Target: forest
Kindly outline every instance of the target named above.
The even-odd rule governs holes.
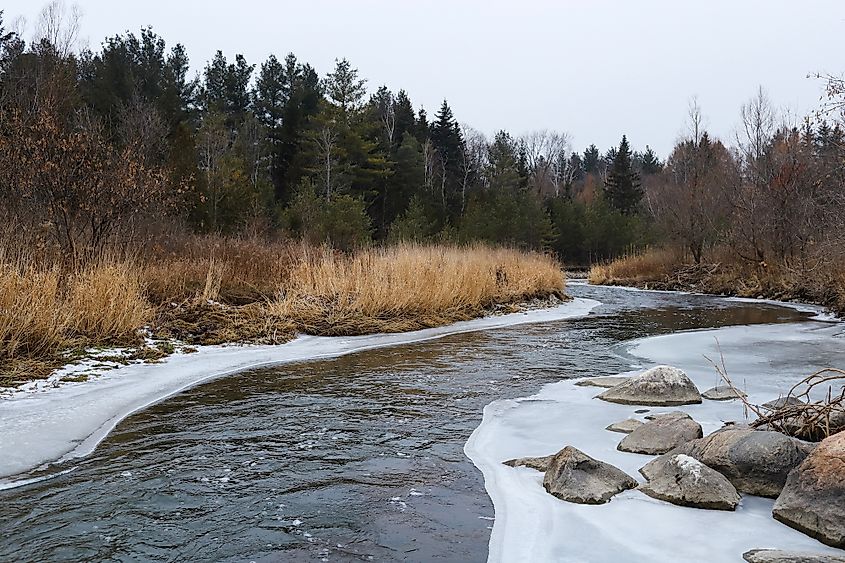
[[[490,138],[457,119],[446,98],[432,116],[412,102],[412,93],[374,86],[344,57],[324,76],[292,53],[256,62],[220,51],[195,75],[185,47],[167,41],[148,28],[109,37],[96,49],[77,50],[78,18],[56,1],[44,8],[36,38],[29,42],[0,24],[0,234],[5,310],[28,309],[38,288],[56,286],[28,324],[6,319],[0,331],[6,357],[38,357],[83,337],[119,342],[153,319],[174,317],[159,306],[191,299],[259,307],[212,321],[198,312],[168,333],[178,336],[212,331],[215,341],[238,340],[244,333],[266,336],[274,324],[266,301],[278,298],[303,263],[338,260],[399,245],[489,245],[533,254],[540,271],[525,291],[508,292],[508,300],[562,293],[562,283],[547,276],[550,259],[572,268],[593,266],[590,281],[808,300],[844,309],[843,206],[845,86],[837,76],[817,77],[828,93],[816,114],[797,118],[777,110],[762,87],[739,110],[739,134],[729,143],[708,134],[702,109],[692,100],[684,135],[664,159],[648,147],[636,151],[621,131],[619,146],[573,150],[571,138],[563,131],[498,132]],[[114,308],[114,319],[79,322],[81,308],[109,309],[96,300],[73,299],[75,284],[111,303],[137,302],[133,312]],[[497,292],[485,290],[472,306],[449,319],[480,314]],[[325,301],[311,312],[324,316],[352,298],[320,294]],[[111,281],[93,281],[91,270],[114,263]],[[368,316],[420,315],[401,304]],[[133,295],[90,290],[98,283]],[[454,312],[456,304],[446,299],[437,308]],[[54,317],[64,306],[72,309],[63,320]],[[199,317],[216,328],[198,328]],[[505,279],[496,268],[494,282]]]

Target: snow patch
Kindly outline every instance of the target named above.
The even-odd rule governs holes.
[[[653,457],[617,451],[620,434],[603,430],[611,423],[633,417],[640,407],[594,401],[601,389],[576,386],[574,380],[565,380],[543,387],[534,397],[495,401],[484,408],[483,419],[465,445],[465,453],[482,472],[496,513],[489,545],[489,561],[608,562],[738,561],[746,550],[762,547],[842,554],[772,519],[773,500],[746,495],[735,512],[712,511],[678,506],[653,499],[636,490],[624,491],[605,505],[591,506],[568,503],[549,495],[542,487],[542,472],[504,466],[503,460],[554,453],[569,444],[638,478],[638,470]],[[643,359],[645,365],[664,364],[681,368],[700,389],[710,388],[719,379],[704,355],[718,360],[720,348],[734,383],[743,387],[753,403],[760,404],[774,398],[808,374],[841,358],[844,344],[840,337],[844,324],[803,323],[745,326],[678,333],[629,341],[625,352]],[[742,403],[706,401],[700,404],[677,407],[649,407],[650,415],[682,410],[702,425],[705,435],[721,427],[725,421],[744,421]]]
[[[703,464],[697,460],[685,454],[678,454],[672,457],[683,472],[684,471],[692,475],[695,481],[698,481],[701,477],[701,473]]]

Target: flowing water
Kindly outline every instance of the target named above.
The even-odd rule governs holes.
[[[328,361],[316,361],[246,372],[196,387],[126,419],[93,453],[65,475],[24,487],[0,492],[0,561],[117,560],[314,561],[485,561],[493,513],[480,473],[464,455],[464,444],[481,419],[482,408],[493,400],[533,394],[544,384],[565,378],[626,372],[636,360],[625,355],[619,344],[634,338],[699,328],[806,320],[808,314],[761,303],[739,303],[713,297],[666,294],[574,285],[569,293],[604,303],[587,318],[456,335],[412,345],[368,351]]]

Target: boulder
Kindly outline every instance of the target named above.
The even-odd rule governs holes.
[[[828,553],[797,552],[767,549],[754,549],[743,554],[743,559],[749,563],[845,563],[845,556],[836,555]]]
[[[748,428],[738,428],[734,429],[727,427],[712,433],[706,437],[691,441],[676,448],[671,453],[684,453],[696,459],[727,477],[738,491],[749,494],[773,498],[780,494],[790,471],[801,463],[814,446],[806,442],[792,438],[778,432],[753,430]]]
[[[548,492],[560,499],[578,504],[602,504],[607,502],[615,495],[625,490],[634,488],[638,485],[637,481],[619,469],[609,464],[590,457],[574,447],[567,446],[555,455],[549,464],[544,477],[543,485]]]
[[[574,384],[578,386],[591,386],[603,388],[611,388],[630,379],[629,377],[611,376],[582,379]]]
[[[543,472],[545,472],[550,462],[553,458],[554,454],[546,456],[538,457],[527,457],[508,460],[503,462],[503,464],[513,467],[520,467],[522,466],[530,468]]]
[[[720,385],[707,390],[701,394],[704,399],[719,401],[724,401],[733,400],[748,396],[743,392],[726,385]]]
[[[739,502],[740,497],[733,485],[721,474],[691,457],[684,454],[666,454],[658,458],[660,462],[653,461],[651,471],[647,471],[649,480],[646,484],[640,486],[639,490],[651,497],[678,505],[704,509],[727,510],[734,510]]]
[[[646,371],[639,375],[617,385],[598,395],[600,399],[611,402],[624,404],[654,406],[673,406],[698,403],[702,402],[701,396],[694,384],[683,371],[677,368],[668,366],[657,366]]]
[[[840,432],[822,441],[788,477],[785,486],[775,502],[773,513],[775,519],[812,537],[828,545],[845,549],[845,433]]]
[[[661,415],[648,422],[643,424],[624,437],[617,447],[620,451],[653,455],[663,454],[682,444],[702,437],[702,427],[685,413],[671,413],[665,415]]]
[[[763,407],[769,410],[774,410],[782,408],[786,406],[802,405],[806,403],[802,400],[791,396],[786,397],[781,397],[777,399],[767,402],[761,405]]]
[[[607,426],[606,430],[628,434],[632,432],[636,429],[644,424],[642,421],[634,419],[626,419],[626,420],[614,423]]]

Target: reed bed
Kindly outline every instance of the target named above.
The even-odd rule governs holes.
[[[346,335],[415,330],[483,316],[495,307],[553,295],[563,298],[564,278],[560,265],[551,256],[486,246],[421,246],[408,244],[387,248],[368,248],[347,255],[328,248],[290,242],[267,243],[251,240],[195,237],[168,248],[153,246],[131,257],[115,253],[73,268],[44,254],[19,248],[13,253],[0,248],[0,384],[42,377],[65,360],[64,351],[95,345],[143,346],[141,331],[146,328],[157,337],[199,344],[238,342],[281,343],[300,332],[324,335]]]

